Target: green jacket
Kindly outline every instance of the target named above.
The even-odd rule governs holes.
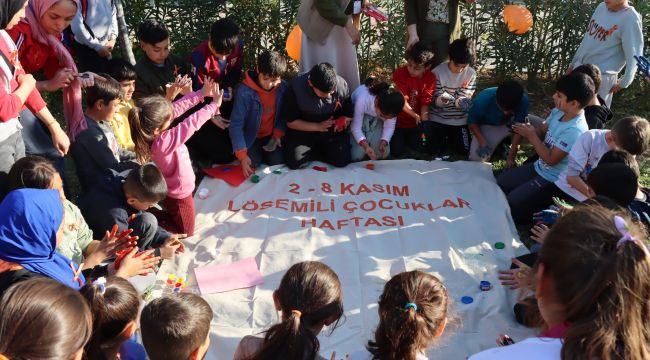
[[[429,7],[429,0],[405,0],[405,14],[407,25],[417,24],[418,34],[422,34],[423,27],[427,22],[426,17]],[[448,0],[450,38],[450,42],[456,39],[460,38],[461,32],[460,25],[461,25],[459,5],[459,0]]]
[[[166,85],[173,82],[177,75],[184,75],[189,73],[188,65],[179,56],[171,54],[165,61],[164,66],[160,67],[156,65],[144,54],[136,64],[135,68],[137,75],[136,84],[136,88],[133,95],[134,100],[147,96],[156,95],[166,96]]]

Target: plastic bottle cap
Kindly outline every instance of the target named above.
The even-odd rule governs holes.
[[[171,281],[175,280],[176,276],[174,274],[170,274],[168,277],[168,280],[172,280]]]
[[[488,281],[480,281],[480,285],[479,286],[481,291],[489,291],[492,287],[491,283]]]
[[[282,173],[283,172],[279,169],[276,169],[275,171],[274,169],[272,173],[277,175],[281,175]]]
[[[502,242],[496,242],[494,245],[495,248],[498,249],[503,249],[505,248],[505,244]]]
[[[464,304],[470,304],[474,301],[472,297],[468,296],[464,296],[461,298],[461,302]]]
[[[259,176],[256,174],[255,174],[251,176],[250,180],[254,183],[258,183],[260,180]]]

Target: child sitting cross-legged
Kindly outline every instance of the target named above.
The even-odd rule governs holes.
[[[417,43],[406,51],[406,65],[395,70],[393,74],[393,81],[397,90],[401,92],[404,97],[405,102],[402,112],[398,113],[395,131],[390,142],[391,153],[395,156],[400,156],[406,147],[419,152],[425,152],[426,138],[424,134],[423,122],[429,118],[428,110],[436,84],[436,78],[431,71],[431,62],[434,56],[433,52],[422,43]]]
[[[131,151],[119,147],[117,140],[110,123],[114,117],[121,98],[122,89],[119,83],[108,76],[106,80],[96,79],[94,86],[86,89],[86,101],[87,105],[86,116],[87,129],[78,134],[71,148],[71,152],[74,159],[79,179],[84,193],[88,192],[95,184],[101,173],[108,169],[123,170],[134,166],[135,154]]]
[[[375,332],[374,339],[368,342],[367,350],[352,354],[348,360],[390,360],[394,359],[407,360],[426,360],[425,352],[443,333],[446,325],[449,300],[447,290],[439,279],[432,275],[418,270],[398,274],[385,284],[384,290],[379,299],[379,324]]]
[[[200,360],[204,358],[210,344],[210,326],[213,316],[213,312],[208,303],[199,295],[188,293],[181,293],[176,295],[159,298],[152,301],[145,306],[140,315],[140,322],[143,344],[150,359],[163,360]]]
[[[231,115],[229,130],[234,152],[236,156],[241,162],[244,174],[247,178],[253,173],[255,168],[263,162],[269,165],[282,164],[283,158],[282,139],[286,130],[286,124],[280,116],[280,106],[288,86],[282,79],[287,67],[286,61],[280,53],[273,51],[266,51],[258,57],[256,69],[246,72],[244,80],[237,90]]]
[[[449,46],[449,61],[442,63],[432,70],[436,80],[435,90],[429,116],[430,124],[430,143],[434,156],[439,156],[451,150],[458,154],[465,156],[469,155],[470,139],[469,131],[467,126],[468,112],[471,106],[471,99],[476,88],[476,72],[470,65],[474,62],[475,56],[474,44],[472,40],[464,38],[453,41]]]
[[[164,226],[170,231],[189,236],[193,236],[195,221],[195,211],[192,195],[195,185],[195,175],[193,171],[186,143],[188,139],[216,114],[218,114],[223,95],[223,91],[219,89],[219,84],[206,77],[202,91],[195,91],[172,103],[161,96],[154,96],[140,99],[136,102],[137,106],[130,111],[129,116],[132,137],[134,141],[137,156],[140,163],[154,162],[162,174],[167,185],[167,197],[162,202],[166,215],[161,218],[164,222]],[[170,127],[172,121],[202,101],[206,98],[212,98],[211,102],[187,117],[175,127]]]
[[[513,131],[518,135],[526,139],[533,147],[539,158],[536,162],[507,170],[498,177],[497,182],[506,195],[514,221],[520,223],[531,221],[532,214],[543,209],[551,204],[552,197],[558,196],[559,192],[554,183],[558,178],[559,174],[566,169],[568,162],[567,156],[578,137],[588,129],[584,115],[583,109],[593,96],[594,92],[593,81],[587,76],[583,74],[561,76],[556,85],[556,91],[553,97],[556,107],[541,126],[541,130],[544,135],[543,140],[538,134],[534,126],[530,123],[518,124],[513,125]],[[517,151],[516,146],[513,142],[511,153]]]

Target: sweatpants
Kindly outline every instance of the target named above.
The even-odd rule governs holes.
[[[332,130],[325,132],[306,132],[289,129],[286,134],[284,147],[285,151],[285,161],[287,166],[291,169],[296,169],[307,166],[308,162],[315,160],[321,161],[337,167],[346,167],[351,161],[351,155],[349,135],[348,131],[336,132]]]
[[[457,154],[467,157],[470,146],[470,134],[467,126],[454,126],[431,121],[429,121],[427,135],[430,145],[431,152],[435,157],[445,153],[450,150]]]
[[[424,140],[422,136],[424,132],[421,127],[416,127],[414,128],[396,128],[390,142],[390,151],[393,156],[401,156],[403,153],[406,147],[418,152],[425,152],[426,145],[428,144],[428,139],[426,135]]]
[[[507,200],[509,204],[512,216],[515,223],[522,224],[532,223],[532,218],[533,214],[546,208],[552,204],[552,197],[560,196],[564,193],[552,183],[540,176],[534,168],[534,163],[530,163],[521,166],[506,170],[497,179],[497,183],[506,195]]]
[[[168,196],[161,203],[164,211],[156,213],[160,225],[166,230],[172,233],[181,234],[186,234],[191,237],[194,233],[195,227],[195,209],[192,194],[184,198],[180,199],[172,198]]]
[[[4,197],[7,192],[8,182],[8,174],[11,168],[16,161],[25,156],[25,148],[21,133],[21,131],[16,131],[7,138],[0,142],[0,197]]]
[[[257,138],[252,145],[247,150],[248,155],[251,160],[253,167],[258,167],[262,163],[264,163],[271,166],[281,164],[284,162],[284,152],[282,147],[278,146],[275,150],[270,152],[263,149],[264,145],[265,146],[273,136],[269,136],[262,138]]]
[[[378,117],[374,117],[367,114],[364,114],[362,126],[362,131],[369,145],[374,151],[378,159],[383,159],[379,148],[383,131],[383,126],[384,120]],[[353,135],[350,133],[351,151],[351,161],[356,162],[361,161],[367,156],[364,150],[356,141]],[[390,145],[388,145],[386,149],[386,156],[390,155]]]

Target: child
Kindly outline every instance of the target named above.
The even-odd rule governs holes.
[[[395,88],[403,94],[405,102],[403,110],[397,117],[396,128],[390,143],[391,153],[395,156],[401,156],[406,146],[416,151],[425,152],[426,136],[423,141],[422,121],[426,121],[429,117],[428,108],[432,100],[432,95],[435,89],[436,79],[431,70],[431,62],[434,56],[433,52],[425,47],[422,43],[417,43],[407,50],[406,55],[407,64],[395,70],[393,77]]]
[[[218,83],[213,82],[210,78],[206,78],[202,91],[194,92],[173,103],[159,96],[154,96],[138,100],[137,107],[131,110],[129,114],[129,121],[138,159],[142,164],[152,160],[161,171],[167,184],[167,196],[162,203],[165,210],[170,217],[171,224],[165,226],[177,233],[192,236],[194,232],[195,211],[192,195],[195,184],[195,177],[185,142],[214,115],[218,113],[223,94],[219,89]],[[200,103],[207,97],[212,97],[212,102],[189,116],[176,126],[170,129],[171,122],[188,109]]]
[[[321,262],[305,261],[291,266],[280,282],[279,288],[273,293],[273,298],[276,309],[283,312],[281,322],[271,327],[266,333],[264,337],[251,335],[244,337],[240,342],[232,360],[291,359],[307,359],[312,360],[320,357],[318,353],[319,343],[317,336],[324,326],[336,325],[343,313],[343,305],[341,297],[341,287],[339,279],[332,269]]]
[[[84,193],[88,192],[95,184],[100,174],[108,169],[114,169],[118,170],[130,168],[134,165],[135,154],[118,146],[116,138],[109,121],[114,118],[120,100],[121,88],[118,82],[109,77],[105,80],[95,80],[95,85],[87,89],[86,94],[87,109],[86,114],[87,129],[79,133],[71,148],[71,152],[74,159],[79,179]]]
[[[140,318],[142,341],[150,359],[168,360],[196,360],[203,359],[210,344],[210,326],[213,316],[213,312],[208,303],[198,295],[187,293],[182,293],[175,295],[156,299],[147,304],[142,311]]]
[[[210,32],[208,40],[202,42],[194,48],[191,55],[192,67],[192,78],[195,90],[203,84],[203,79],[207,76],[219,84],[226,94],[223,101],[228,102],[232,99],[233,91],[233,87],[239,83],[242,74],[243,58],[243,42],[240,38],[240,29],[236,23],[227,17],[215,21],[211,26]]]
[[[625,215],[597,206],[580,206],[562,216],[547,234],[533,271],[536,281],[535,291],[541,316],[545,323],[544,330],[535,338],[529,338],[509,346],[490,349],[470,357],[469,360],[506,359],[650,359],[650,337],[647,331],[650,309],[646,294],[650,294],[650,255],[644,242],[647,236]]]
[[[588,63],[596,65],[604,74],[599,94],[605,100],[604,104],[610,108],[613,94],[629,86],[634,79],[638,67],[634,57],[643,54],[643,27],[641,15],[629,4],[628,0],[616,0],[614,1],[604,1],[599,4],[593,14],[581,43],[572,59],[569,70]],[[625,67],[625,74],[619,79],[619,72]]]
[[[112,277],[108,278],[100,277],[90,284],[85,285],[80,291],[90,307],[93,319],[93,329],[91,338],[85,347],[85,358],[94,360],[133,359],[146,359],[144,348],[133,340],[129,340],[138,329],[138,318],[140,307],[140,295],[130,282],[120,277]]]
[[[170,53],[170,35],[165,25],[157,20],[148,19],[139,25],[136,34],[144,54],[137,62],[135,66],[137,76],[133,98],[138,99],[146,96],[157,95],[164,96],[171,101],[183,90],[178,86],[174,86],[176,80],[180,75],[187,74],[186,65],[181,58]]]
[[[167,185],[159,169],[154,164],[146,164],[129,171],[121,173],[112,170],[104,176],[92,190],[80,199],[79,206],[84,217],[93,232],[93,238],[101,238],[107,229],[112,229],[113,225],[117,223],[119,231],[133,229],[132,235],[138,237],[137,245],[142,250],[156,247],[156,254],[166,259],[172,258],[177,251],[182,252],[184,248],[178,239],[184,236],[172,235],[159,226],[156,217],[147,210],[166,197],[167,191]]]
[[[258,57],[256,70],[246,72],[244,80],[238,89],[234,103],[229,130],[234,152],[241,164],[246,177],[250,176],[263,160],[268,165],[282,164],[283,160],[282,138],[286,130],[286,125],[280,117],[280,106],[287,88],[286,82],[281,79],[285,72],[287,66],[286,61],[280,53],[273,51],[266,51]]]
[[[220,113],[198,131],[187,144],[192,154],[193,159],[207,160],[213,163],[224,164],[234,161],[233,148],[228,130],[229,121],[233,107],[233,90],[240,81],[243,63],[243,42],[240,38],[240,27],[229,18],[223,18],[216,21],[212,24],[208,40],[202,42],[195,47],[191,55],[193,87],[196,91],[203,83],[204,77],[208,77],[219,84],[224,91],[223,102],[220,106]]]
[[[27,106],[33,114],[47,114],[47,122],[57,122],[50,113],[45,102],[36,88],[36,82],[31,74],[26,74],[19,61],[17,56],[11,56],[16,54],[16,46],[5,30],[9,30],[19,23],[21,19],[25,14],[25,9],[28,3],[26,0],[14,0],[6,2],[6,9],[3,14],[0,33],[0,52],[2,59],[0,59],[0,73],[2,77],[2,86],[0,86],[0,197],[6,191],[7,175],[13,163],[25,155],[25,146],[21,133],[21,125],[18,118],[23,106]]]
[[[399,91],[394,91],[391,84],[381,81],[376,78],[370,77],[363,86],[358,87],[351,96],[354,107],[354,114],[351,126],[351,161],[362,161],[366,155],[372,160],[385,159],[390,153],[389,144],[395,128],[396,117],[402,110],[405,104],[404,97]]]
[[[440,337],[444,331],[447,321],[447,309],[449,301],[447,290],[438,278],[421,270],[399,273],[387,282],[380,297],[378,311],[380,320],[375,333],[374,341],[368,341],[367,351],[356,353],[351,356],[350,360],[394,359],[411,360],[426,360],[425,350],[434,343],[435,338]]]
[[[581,202],[594,195],[593,191],[587,186],[585,180],[589,173],[598,163],[602,155],[611,150],[620,148],[627,151],[633,155],[640,155],[646,152],[650,144],[650,123],[645,119],[634,116],[621,119],[615,123],[612,130],[590,130],[581,135],[576,141],[569,154],[567,168],[559,176],[555,184],[560,189],[574,199]]]
[[[114,79],[119,82],[122,89],[122,94],[114,116],[110,121],[112,127],[118,144],[120,147],[129,151],[134,151],[135,146],[131,137],[130,127],[128,121],[128,113],[135,105],[132,98],[135,88],[135,83],[137,78],[137,74],[134,67],[126,61],[122,59],[112,59],[108,62],[107,69],[107,73]]]
[[[518,135],[526,139],[533,147],[540,159],[519,167],[507,170],[498,177],[497,182],[506,195],[515,223],[527,222],[531,220],[533,213],[547,207],[551,202],[552,197],[560,194],[554,184],[558,177],[566,168],[569,161],[567,156],[579,136],[588,129],[584,115],[583,109],[594,95],[594,88],[593,81],[587,76],[583,74],[561,76],[556,85],[556,91],[553,96],[556,107],[551,113],[542,126],[545,136],[543,141],[538,135],[535,128],[529,123],[513,125],[513,131]],[[518,145],[513,142],[511,152],[516,153]]]
[[[78,360],[82,358],[83,350],[92,333],[92,318],[88,305],[82,296],[76,291],[62,284],[47,278],[39,278],[20,282],[7,291],[0,302],[0,357],[6,359],[49,359]]]
[[[623,163],[604,163],[597,166],[589,175],[587,181],[595,196],[605,196],[616,202],[621,208],[628,208],[636,196],[638,189],[638,176],[633,169]]]
[[[523,123],[528,112],[528,97],[523,87],[514,80],[507,80],[497,87],[488,88],[480,92],[474,100],[467,119],[468,128],[472,134],[472,140],[470,146],[469,161],[488,161],[494,150],[505,138],[510,136],[512,124],[517,123]],[[509,166],[514,166],[516,153],[511,150],[507,160]],[[518,147],[522,137],[515,134],[512,140],[512,148]]]
[[[114,48],[119,32],[116,11],[116,6],[114,1],[80,1],[78,3],[76,16],[70,25],[71,30],[74,35],[73,47],[79,64],[80,71],[84,71],[105,72],[108,61]]]
[[[60,196],[58,191],[49,189],[18,189],[9,193],[0,204],[0,258],[2,265],[0,273],[0,296],[11,284],[34,277],[45,276],[78,290],[85,283],[85,278],[77,264],[55,251],[57,243],[63,234],[63,208]]]
[[[282,115],[287,124],[288,129],[285,140],[285,160],[287,165],[291,170],[306,166],[309,161],[316,160],[322,161],[338,167],[344,167],[350,163],[350,143],[349,136],[345,130],[353,113],[348,86],[344,79],[339,76],[331,65],[326,63],[322,63],[313,67],[310,72],[296,76],[292,80],[282,106]],[[346,120],[342,126],[335,126],[335,119]]]
[[[429,118],[431,120],[430,139],[434,157],[451,150],[465,157],[469,154],[470,140],[469,131],[467,127],[468,111],[471,105],[471,99],[476,88],[476,71],[469,66],[475,61],[475,50],[473,41],[466,38],[454,40],[449,46],[449,61],[440,64],[433,70],[436,80],[435,92],[433,96],[434,100],[431,104]]]
[[[600,69],[596,66],[592,64],[584,64],[573,69],[572,73],[583,73],[590,77],[594,81],[595,89],[595,94],[588,106],[585,107],[585,117],[589,127],[589,129],[603,129],[607,123],[612,120],[613,114],[609,108],[605,104],[605,100],[598,94],[602,80]]]

